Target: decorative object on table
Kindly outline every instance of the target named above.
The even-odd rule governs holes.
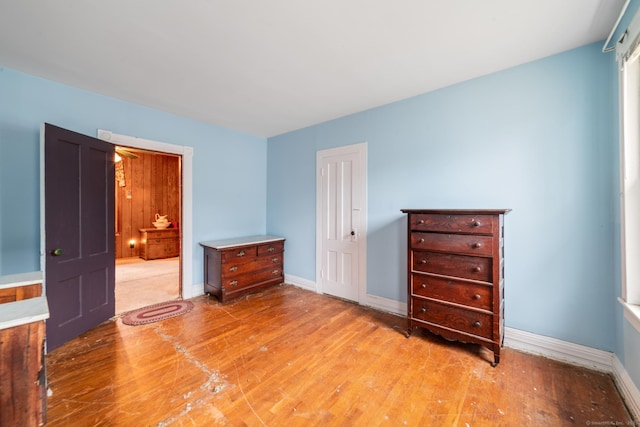
[[[169,215],[161,215],[157,212],[155,215],[155,222],[152,223],[155,227],[159,229],[163,229],[168,228],[171,224],[172,223],[168,221],[167,216]]]
[[[155,322],[184,314],[190,311],[195,305],[189,301],[170,301],[149,306],[126,313],[122,318],[122,323],[133,326],[147,324]]]

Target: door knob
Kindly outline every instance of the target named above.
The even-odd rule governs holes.
[[[58,248],[55,249],[51,251],[51,253],[52,256],[61,256],[62,254],[62,250]]]

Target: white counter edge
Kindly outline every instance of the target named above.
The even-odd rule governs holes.
[[[41,284],[43,281],[43,271],[34,271],[36,272],[21,273],[17,274],[7,275],[0,276],[0,289],[10,288],[35,284]]]
[[[241,237],[230,239],[211,241],[204,242],[200,242],[200,245],[208,247],[215,249],[223,249],[231,247],[265,243],[276,241],[280,241],[285,240],[284,238],[275,236],[267,235],[258,235],[254,236]]]
[[[0,330],[14,327],[43,320],[49,318],[49,311],[46,297],[41,297],[31,298],[8,303],[0,304]]]

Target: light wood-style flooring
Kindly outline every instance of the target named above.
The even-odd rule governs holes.
[[[146,261],[138,257],[116,259],[115,311],[117,315],[143,307],[180,298],[180,261],[179,257],[152,260]]]
[[[448,342],[421,329],[406,339],[406,319],[380,312],[284,284],[223,304],[208,296],[194,298],[195,308],[185,315],[143,326],[126,326],[119,319],[107,322],[51,352],[46,359],[50,390],[47,417],[49,426],[472,426],[631,425],[631,419],[609,375],[504,348],[500,364],[491,368],[492,353],[477,346]]]

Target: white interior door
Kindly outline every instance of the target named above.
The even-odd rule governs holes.
[[[318,291],[357,302],[363,301],[366,294],[365,276],[366,272],[366,143],[362,143],[318,152],[317,157],[318,178],[317,195],[317,265],[317,275]]]

